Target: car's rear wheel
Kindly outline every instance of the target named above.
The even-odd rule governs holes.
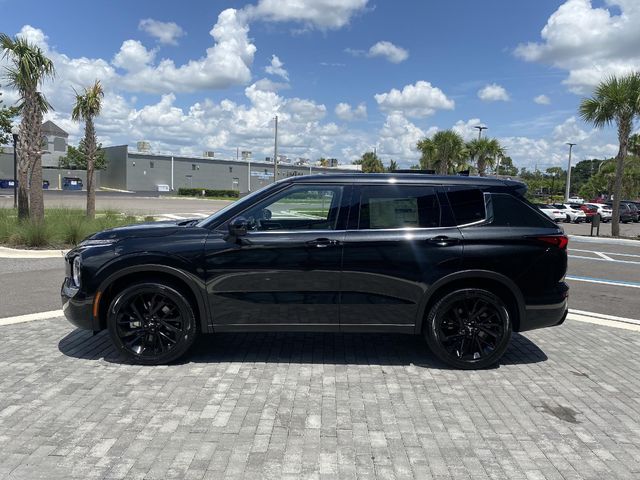
[[[117,294],[110,304],[107,320],[109,334],[116,348],[129,360],[135,363],[150,365],[165,364],[182,356],[191,346],[195,340],[197,333],[196,323],[193,309],[188,299],[178,290],[170,286],[159,283],[145,283],[132,284]]]
[[[476,288],[468,288],[450,292],[437,301],[428,314],[424,332],[429,347],[437,357],[450,366],[461,369],[481,369],[495,364],[503,355],[509,344],[512,328],[508,309],[500,298],[491,292]]]

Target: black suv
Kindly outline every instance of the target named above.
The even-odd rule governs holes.
[[[278,182],[237,201],[204,220],[150,223],[104,231],[91,236],[67,254],[62,296],[64,313],[75,326],[95,331],[107,329],[115,346],[130,360],[144,365],[170,362],[186,352],[200,333],[255,331],[387,332],[423,335],[433,352],[444,362],[458,368],[483,368],[496,363],[506,350],[512,333],[562,324],[567,314],[568,286],[563,282],[567,266],[567,238],[559,227],[524,199],[524,184],[496,179],[397,173],[298,176]]]

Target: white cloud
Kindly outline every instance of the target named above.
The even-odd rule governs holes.
[[[477,92],[477,96],[482,100],[487,102],[500,101],[509,101],[510,97],[508,93],[505,88],[495,83],[487,85],[481,89]]]
[[[454,101],[450,99],[438,88],[425,81],[419,81],[412,85],[406,85],[401,91],[395,88],[386,93],[373,95],[381,110],[388,112],[398,111],[407,116],[414,117],[423,117],[433,114],[437,110],[442,109],[449,110],[453,109],[455,105]]]
[[[380,142],[378,149],[383,156],[388,157],[394,157],[408,166],[412,160],[416,160],[419,156],[416,145],[419,140],[434,133],[437,129],[433,128],[426,132],[421,129],[411,122],[401,112],[392,112],[387,116],[384,124],[379,133]]]
[[[119,51],[114,57],[112,64],[131,72],[136,72],[141,70],[149,65],[154,60],[155,52],[148,50],[138,40],[127,40],[123,42]]]
[[[263,78],[255,82],[256,87],[260,90],[265,91],[276,92],[281,90],[290,89],[290,84],[282,82],[275,82],[267,78]]]
[[[542,94],[537,96],[532,100],[537,104],[544,105],[549,105],[551,102],[550,98],[546,95]]]
[[[300,22],[307,28],[315,28],[322,30],[338,29],[348,25],[353,16],[363,11],[367,4],[368,0],[260,0],[257,5],[244,7],[244,11],[250,19],[259,19],[272,22]]]
[[[564,81],[571,91],[582,94],[589,92],[600,80],[612,74],[623,74],[637,69],[640,64],[640,51],[637,47],[640,43],[640,3],[636,0],[606,0],[604,7],[593,7],[590,0],[567,0],[550,16],[541,32],[541,41],[521,44],[515,49],[516,56],[528,61],[548,64],[569,72],[568,76]]]
[[[337,104],[335,108],[335,113],[338,118],[345,121],[350,121],[366,119],[367,117],[367,109],[365,103],[360,103],[357,107],[353,107],[347,103],[342,102]]]
[[[279,59],[279,57],[274,54],[271,59],[270,65],[265,68],[265,72],[271,75],[279,76],[288,81],[289,81],[289,76],[287,71],[284,67],[284,63]]]
[[[251,79],[251,67],[256,48],[250,41],[248,37],[249,28],[234,9],[228,9],[221,12],[216,23],[210,33],[214,40],[214,45],[207,49],[206,56],[197,60],[191,60],[177,67],[171,59],[163,59],[156,65],[147,65],[143,68],[128,72],[122,79],[122,86],[132,91],[137,91],[161,93],[166,92],[188,92],[200,90],[225,88],[229,86],[248,83]]]
[[[394,44],[388,41],[379,41],[371,47],[368,52],[368,57],[382,57],[393,63],[400,63],[406,60],[409,56],[409,52],[405,49]]]
[[[174,22],[164,22],[148,18],[146,19],[140,20],[138,28],[155,38],[160,44],[175,45],[179,44],[178,43],[177,39],[185,35],[184,30]]]

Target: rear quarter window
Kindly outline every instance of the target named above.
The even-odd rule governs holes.
[[[534,227],[547,228],[551,226],[555,227],[555,224],[542,213],[524,201],[512,195],[503,193],[492,193],[490,202],[492,213],[492,220],[490,225],[495,226],[522,227]]]
[[[479,188],[457,187],[450,187],[447,191],[447,195],[457,226],[475,223],[484,220],[486,216],[485,200],[483,192]]]

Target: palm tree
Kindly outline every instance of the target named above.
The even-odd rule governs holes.
[[[417,148],[421,152],[420,165],[421,169],[433,169],[439,174],[445,175],[457,168],[463,163],[466,156],[466,150],[464,141],[461,135],[452,130],[446,130],[435,133],[432,138],[424,138],[417,143]]]
[[[95,162],[98,149],[94,123],[94,118],[100,114],[104,92],[99,80],[96,80],[94,84],[90,87],[86,88],[82,94],[76,93],[76,102],[72,112],[72,119],[76,121],[85,120],[85,130],[84,143],[86,151],[87,165],[87,202],[86,215],[90,218],[95,218]]]
[[[396,161],[392,159],[391,158],[389,165],[387,169],[388,172],[392,172],[398,170],[398,166]]]
[[[42,167],[41,163],[42,147],[41,123],[43,115],[50,107],[45,98],[38,90],[44,80],[55,76],[55,71],[52,61],[46,57],[41,48],[20,37],[12,38],[0,32],[0,46],[3,51],[3,58],[10,60],[5,72],[8,83],[18,91],[21,101],[18,106],[22,117],[19,129],[18,152],[19,156],[18,213],[19,218],[24,219],[29,217],[31,208],[31,217],[37,221],[42,221],[44,217],[44,207],[42,185]],[[31,172],[31,188],[28,190],[29,178],[29,172]]]
[[[613,124],[617,125],[619,148],[616,158],[616,165],[614,186],[613,190],[612,235],[619,236],[619,209],[622,191],[622,181],[624,169],[624,163],[635,118],[640,115],[640,73],[637,72],[619,77],[612,76],[600,83],[596,88],[592,97],[584,99],[580,102],[579,113],[583,119],[598,128]]]
[[[494,165],[497,157],[505,155],[505,149],[502,147],[497,139],[490,139],[485,137],[480,139],[475,139],[467,143],[467,148],[472,158],[476,160],[477,169],[480,176],[485,176],[487,167]]]

